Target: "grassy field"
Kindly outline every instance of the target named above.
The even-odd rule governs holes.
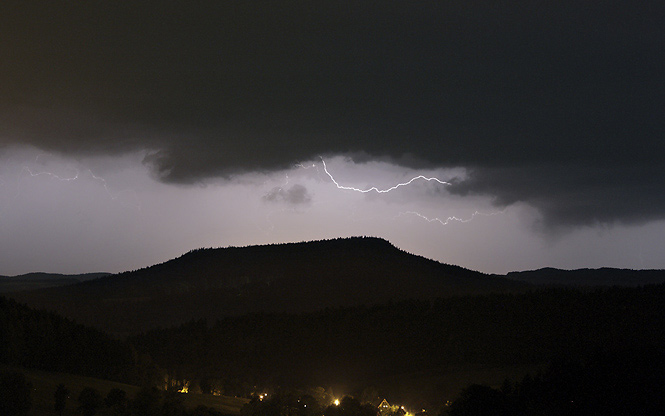
[[[127,392],[128,397],[132,398],[140,388],[136,386],[98,379],[61,373],[55,373],[6,367],[0,366],[1,371],[16,371],[24,374],[33,387],[31,398],[33,403],[29,416],[54,416],[58,414],[53,410],[54,402],[54,393],[58,385],[62,383],[70,391],[64,415],[70,416],[79,415],[76,409],[78,405],[77,398],[81,390],[86,387],[95,388],[104,398],[112,388],[117,388]],[[202,405],[213,408],[221,412],[229,414],[238,414],[241,408],[248,400],[234,397],[195,394],[182,394],[184,405],[190,409]],[[104,416],[112,414],[105,408],[101,408],[97,414]]]

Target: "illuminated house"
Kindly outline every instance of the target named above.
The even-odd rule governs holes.
[[[379,404],[378,409],[380,416],[403,416],[407,414],[407,413],[403,406],[393,405],[389,404],[386,399],[383,399],[381,403]]]
[[[386,399],[383,399],[381,403],[380,403],[378,407],[379,409],[382,413],[385,412],[390,411],[390,406]]]

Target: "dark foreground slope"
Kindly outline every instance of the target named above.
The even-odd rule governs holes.
[[[75,323],[51,312],[39,311],[0,296],[0,382],[3,388],[0,394],[0,415],[5,416],[26,414],[21,411],[30,408],[27,415],[71,415],[84,413],[75,410],[78,404],[77,399],[84,388],[93,388],[104,397],[113,389],[122,389],[130,400],[139,397],[141,386],[165,386],[164,372],[157,368],[146,354],[139,355],[130,343],[124,340],[114,339],[101,331]],[[193,412],[194,408],[202,405],[226,414],[238,414],[246,400],[230,397],[191,395],[183,395],[178,398],[190,412],[151,412],[150,415],[213,415],[209,412]],[[69,394],[64,412],[54,411],[54,394],[59,384],[64,385]],[[143,415],[138,406],[130,413],[119,408],[109,409],[102,405],[99,415]],[[153,406],[167,408],[168,394],[152,394]],[[32,386],[24,388],[26,379]],[[18,399],[11,401],[10,396]]]
[[[524,284],[437,262],[401,251],[385,240],[374,238],[350,238],[314,242],[232,248],[194,250],[176,259],[141,270],[114,275],[67,287],[20,293],[14,296],[31,305],[55,310],[78,321],[118,333],[135,332],[158,326],[169,326],[197,318],[213,318],[255,312],[302,312],[318,310],[327,307],[343,307],[409,298],[427,299],[465,294],[475,294],[519,290]]]
[[[137,361],[135,352],[128,343],[111,338],[101,331],[78,324],[53,313],[33,309],[0,296],[0,361],[0,365],[15,366],[34,369],[75,374],[131,383],[141,383],[141,371]]]
[[[158,365],[176,379],[199,380],[202,386],[220,385],[227,394],[243,394],[238,385],[273,387],[294,385],[345,386],[342,391],[359,393],[370,385],[376,387],[382,396],[398,403],[426,407],[451,400],[467,382],[501,383],[500,372],[505,377],[522,369],[534,369],[547,363],[602,364],[609,371],[622,369],[627,378],[624,382],[639,386],[650,380],[659,380],[657,386],[665,386],[662,361],[665,342],[665,284],[635,288],[618,287],[589,290],[549,289],[519,294],[500,294],[455,297],[430,301],[400,301],[365,307],[332,309],[306,314],[259,314],[227,318],[213,322],[197,321],[169,329],[155,330],[130,338],[139,351],[149,353]],[[652,367],[642,365],[629,372],[626,367],[637,356],[643,363],[653,359]],[[585,380],[585,388],[592,387],[594,380]]]
[[[91,388],[100,393],[101,397],[107,398],[109,393],[113,390],[125,392],[127,401],[122,402],[122,396],[116,396],[119,400],[116,407],[107,407],[105,402],[98,410],[97,415],[104,416],[123,416],[146,415],[144,408],[130,405],[137,397],[154,399],[151,416],[189,416],[238,415],[242,407],[248,400],[234,397],[193,394],[179,395],[175,398],[167,393],[155,394],[146,396],[146,391],[141,386],[95,378],[58,372],[52,372],[12,367],[5,367],[0,364],[0,372],[21,373],[32,386],[32,390],[30,395],[32,406],[26,416],[79,416],[83,413],[77,410],[79,404],[77,399],[83,389]],[[69,392],[65,404],[65,409],[61,414],[54,409],[54,394],[60,384],[64,385]],[[204,406],[208,411],[200,409],[193,411],[200,406]],[[183,407],[190,411],[186,413],[182,412]],[[1,413],[4,416],[13,413]],[[131,409],[124,408],[123,404]],[[209,411],[216,410],[215,414]],[[171,405],[166,404],[170,400]]]

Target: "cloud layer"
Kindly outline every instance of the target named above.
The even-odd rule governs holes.
[[[638,223],[665,218],[665,199],[661,190],[665,175],[665,5],[655,1],[587,4],[579,1],[510,2],[362,1],[311,2],[295,0],[261,3],[241,1],[108,3],[104,2],[4,2],[0,14],[0,81],[0,145],[27,144],[66,155],[112,155],[144,149],[149,152],[144,161],[161,181],[187,184],[246,172],[278,170],[318,156],[354,155],[358,158],[388,160],[406,167],[465,167],[469,177],[450,188],[453,193],[490,195],[499,207],[522,200],[540,210],[546,227],[618,222]],[[287,192],[274,195],[287,201],[298,195]]]

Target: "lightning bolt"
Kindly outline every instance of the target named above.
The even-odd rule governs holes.
[[[130,193],[134,196],[135,202],[133,205],[125,202],[120,201],[123,206],[129,206],[141,211],[141,205],[134,191],[125,190],[114,193],[110,190],[107,182],[104,178],[94,174],[90,168],[85,171],[91,176],[89,177],[101,184],[111,200],[117,201],[121,194]],[[80,179],[81,175],[77,168],[76,175],[72,177],[64,178],[50,172],[45,172],[33,173],[29,168],[25,167],[23,169],[27,170],[31,176],[47,175],[61,181],[74,181]]]
[[[365,188],[360,188],[341,184],[333,175],[328,168],[325,159],[319,155],[321,163],[296,163],[292,168],[306,170],[315,169],[318,175],[320,180],[332,182],[337,190],[351,191],[365,194],[369,193],[384,194],[394,191],[402,187],[406,187],[418,181],[434,182],[436,184],[444,186],[451,186],[452,183],[436,177],[431,177],[423,175],[417,175],[406,181],[384,188],[380,188],[377,186],[372,186]],[[495,216],[500,214],[504,214],[507,208],[502,209],[504,210],[492,212],[483,212],[476,210],[468,215],[463,217],[453,215],[445,217],[431,217],[423,214],[417,211],[410,211],[400,212],[392,218],[394,219],[408,216],[414,216],[428,223],[444,226],[454,223],[468,223],[480,216],[485,217]],[[272,231],[274,227],[271,217],[278,212],[284,212],[285,210],[279,211],[270,211],[266,217],[266,222],[270,225],[269,229]],[[287,185],[290,179],[287,173],[283,187]]]
[[[141,205],[139,201],[135,191],[127,190],[119,191],[114,195],[110,190],[107,183],[106,179],[95,175],[92,171],[88,169],[88,171],[92,178],[97,181],[102,183],[103,186],[109,196],[113,200],[117,200],[120,195],[124,193],[131,193],[134,197],[135,203],[134,205],[128,204],[135,208],[140,211],[141,209]],[[124,202],[123,204],[125,207],[126,205]]]
[[[374,192],[381,193],[387,193],[399,188],[405,186],[409,185],[415,181],[420,180],[424,180],[429,182],[433,181],[438,183],[442,185],[451,185],[451,183],[441,180],[435,177],[427,177],[423,175],[419,175],[413,178],[406,182],[399,183],[389,188],[383,189],[378,189],[377,187],[373,187],[365,189],[361,189],[353,187],[340,185],[328,170],[324,159],[322,157],[321,159],[324,171],[335,185],[338,189],[354,191],[364,193]]]
[[[19,195],[21,177],[23,173],[27,173],[31,177],[47,176],[55,180],[63,182],[73,182],[82,179],[83,175],[79,169],[75,169],[75,175],[65,177],[49,171],[35,171],[24,165],[17,176],[16,193],[13,198],[16,199]],[[101,184],[110,199],[114,201],[118,201],[119,197],[123,194],[129,193],[133,195],[134,203],[130,203],[125,201],[119,201],[123,206],[135,208],[140,211],[141,209],[141,205],[135,192],[130,190],[123,190],[115,193],[111,191],[106,180],[102,177],[95,175],[89,168],[85,172],[95,181]],[[36,160],[37,162],[39,155]]]
[[[452,185],[451,183],[435,177],[429,177],[422,175],[416,176],[405,182],[399,183],[388,188],[380,189],[375,186],[364,189],[339,184],[327,168],[325,160],[320,156],[324,172],[338,189],[347,190],[363,193],[375,192],[380,194],[390,192],[409,185],[416,181],[421,180],[429,182],[434,182],[446,186]],[[462,218],[455,216],[449,216],[445,218],[434,217],[432,218],[415,211],[400,212],[396,217],[412,215],[431,223],[437,223],[443,226],[450,224],[451,222],[468,223],[478,216],[483,216],[488,217],[505,213],[507,207],[502,210],[494,212],[486,213],[478,211],[473,212],[468,218]],[[298,167],[309,168],[304,166],[299,163]],[[314,167],[315,165],[310,166]]]
[[[78,169],[76,169],[76,174],[72,177],[62,177],[58,175],[51,172],[44,171],[35,173],[28,167],[24,166],[21,170],[21,172],[27,172],[32,177],[45,176],[49,176],[60,181],[68,181],[66,182],[73,181],[79,179],[79,175],[80,173]]]
[[[62,177],[58,175],[51,172],[33,172],[29,167],[23,166],[20,170],[16,176],[16,180],[15,189],[13,197],[10,196],[10,200],[15,200],[19,197],[20,193],[20,184],[22,173],[26,172],[32,177],[44,176],[48,176],[55,179],[60,181],[64,181],[68,182],[73,181],[79,178],[79,173],[78,169],[73,177]],[[2,185],[4,186],[6,182],[2,181]]]
[[[466,218],[461,218],[454,216],[450,216],[444,219],[436,217],[432,218],[426,216],[416,211],[412,211],[400,212],[397,217],[408,215],[413,215],[418,217],[430,223],[438,223],[444,226],[452,222],[466,223],[470,222],[477,216],[483,216],[487,217],[505,213],[505,208],[504,210],[495,212],[487,213],[476,211],[472,213],[470,217]]]

